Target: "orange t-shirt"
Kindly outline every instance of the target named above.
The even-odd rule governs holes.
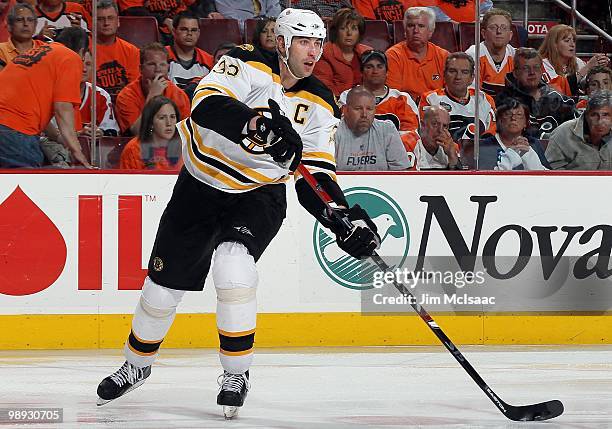
[[[127,144],[123,150],[120,157],[120,169],[131,169],[142,170],[146,169],[159,170],[180,170],[183,164],[180,149],[180,144],[176,141],[171,141],[167,147],[154,148],[149,144],[142,145],[138,137],[134,137]],[[143,156],[143,152],[147,152]]]
[[[19,53],[10,39],[9,40],[0,44],[0,66],[4,67],[11,61],[19,55]],[[34,48],[47,44],[44,42],[33,38],[33,44],[32,48]]]
[[[413,99],[417,102],[423,93],[440,88],[444,86],[443,76],[445,61],[449,53],[444,49],[428,41],[428,47],[426,56],[420,61],[416,59],[408,48],[406,42],[402,41],[389,48],[386,52],[388,63],[387,86],[409,93]]]
[[[73,14],[82,16],[81,27],[86,30],[90,30],[92,27],[92,19],[89,13],[81,4],[72,2],[65,2],[57,13],[48,14],[42,11],[38,5],[36,8],[36,12],[38,16],[35,34],[38,34],[46,24],[54,26],[56,29],[67,28],[72,26],[71,22],[66,15]]]
[[[405,11],[409,6],[412,0],[353,0],[352,3],[355,9],[366,19],[373,19],[384,20],[390,22],[403,19]]]
[[[125,87],[119,94],[116,101],[115,108],[116,116],[122,133],[125,133],[141,114],[144,107],[146,98],[142,90],[140,78]],[[182,120],[190,115],[190,102],[188,96],[172,82],[168,82],[168,85],[164,91],[163,95],[175,102],[179,110]]]
[[[83,67],[82,61],[78,54],[58,43],[40,45],[24,54],[19,55],[0,72],[0,123],[24,134],[33,135],[39,134],[46,128],[54,113],[53,102],[68,102],[76,106],[80,105],[80,85]]]
[[[130,43],[116,36],[115,42],[110,45],[106,45],[98,44],[96,57],[97,65],[96,80],[97,78],[97,85],[103,87],[111,96],[114,100],[122,89],[128,84],[136,80],[140,75],[140,52],[138,48]]]

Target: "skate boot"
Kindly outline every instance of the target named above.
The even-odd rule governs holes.
[[[218,382],[220,389],[217,399],[217,404],[223,406],[224,415],[226,419],[231,419],[237,415],[240,407],[244,404],[244,401],[250,388],[249,380],[249,371],[241,374],[233,374],[225,371],[222,375],[219,376]]]
[[[121,368],[114,373],[102,380],[98,387],[97,392],[98,397],[97,406],[103,405],[127,393],[141,385],[151,373],[151,365],[140,369],[126,361]]]

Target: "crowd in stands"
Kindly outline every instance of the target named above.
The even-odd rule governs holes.
[[[450,21],[454,24],[474,23],[474,0],[140,0],[85,0],[78,2],[59,0],[0,0],[0,168],[25,167],[91,167],[90,141],[94,136],[113,145],[110,156],[95,161],[104,168],[172,170],[182,166],[180,141],[175,124],[190,114],[190,104],[199,81],[236,45],[236,40],[222,35],[215,49],[203,50],[200,42],[207,37],[202,22],[237,20],[240,40],[253,44],[269,61],[276,61],[275,17],[286,7],[312,9],[324,18],[329,32],[313,74],[334,93],[343,111],[335,136],[337,170],[359,171],[449,169],[516,170],[612,170],[612,76],[609,53],[598,53],[584,59],[576,56],[576,29],[560,23],[551,28],[538,49],[517,45],[516,30],[510,12],[494,7],[491,0],[481,0],[481,43],[467,47],[466,51],[451,52],[433,42],[437,23]],[[138,16],[156,23],[157,39],[136,45],[122,37],[121,18]],[[386,21],[394,29],[397,43],[380,50],[363,42],[370,20]],[[479,135],[478,165],[474,164],[474,136]],[[476,64],[479,70],[480,92],[475,89]],[[95,3],[97,20],[92,23],[92,8]],[[92,32],[96,28],[95,49]],[[95,52],[95,71],[91,52]]]

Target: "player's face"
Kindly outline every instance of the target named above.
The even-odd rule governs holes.
[[[474,77],[471,66],[468,60],[464,59],[455,59],[450,61],[449,61],[447,69],[445,71],[444,76],[447,87],[451,95],[458,97],[465,97],[467,93],[467,90]]]
[[[143,63],[141,66],[141,71],[142,79],[146,81],[152,79],[157,76],[167,76],[169,71],[169,66],[168,62],[167,55],[161,52],[153,51],[149,51],[145,53],[145,58]]]
[[[509,43],[512,36],[512,29],[511,24],[507,19],[507,18],[501,15],[495,15],[490,18],[485,29],[484,27],[482,31],[484,40],[487,45],[492,46],[499,49],[504,47]]]
[[[271,21],[268,21],[259,36],[259,42],[261,47],[269,51],[276,51],[276,39],[274,33],[274,29],[275,23]]]
[[[517,67],[513,73],[520,86],[527,89],[533,89],[538,86],[542,78],[542,62],[538,57],[529,59],[517,58]]]
[[[321,39],[304,37],[293,37],[289,50],[290,52],[288,63],[292,72],[296,77],[303,78],[310,76],[313,72],[317,57],[321,51],[322,47]]]
[[[32,12],[26,9],[22,9],[17,12],[15,22],[9,29],[12,38],[19,42],[24,41],[31,40],[35,31],[37,19],[32,13]]]
[[[83,57],[83,72],[81,82],[83,83],[91,80],[92,73],[93,69],[93,64],[92,57],[90,52],[85,52],[84,56]]]
[[[345,49],[353,49],[358,42],[359,38],[359,31],[357,23],[354,21],[346,21],[337,29],[337,45]]]
[[[373,86],[378,86],[383,85],[386,80],[387,73],[387,69],[384,63],[378,59],[374,58],[366,63],[363,67],[363,73],[362,71],[364,85]]]
[[[430,39],[433,33],[429,26],[429,18],[425,15],[422,14],[415,18],[409,17],[405,22],[404,26],[405,30],[406,43],[410,49],[414,50],[422,48]]]
[[[375,115],[375,101],[373,97],[365,95],[361,95],[356,97],[352,97],[349,102],[344,107],[344,120],[349,129],[357,136],[361,135],[367,132],[372,125]]]
[[[527,119],[524,109],[520,107],[516,107],[518,108],[508,110],[504,112],[498,117],[500,132],[511,135],[520,135],[526,127],[528,117]]]
[[[592,75],[587,86],[586,90],[589,95],[593,92],[600,90],[612,90],[612,82],[609,74],[605,73],[597,73]]]
[[[161,139],[168,140],[172,139],[175,135],[176,129],[177,118],[175,110],[171,104],[164,104],[153,117],[153,134]]]
[[[182,48],[187,48],[189,49],[195,47],[200,35],[200,31],[199,24],[197,19],[181,19],[176,27],[173,32],[176,45]]]
[[[217,63],[221,57],[231,50],[232,49],[221,49],[217,51],[214,58],[215,63]]]
[[[119,26],[118,15],[114,8],[110,7],[110,8],[99,9],[97,17],[97,30],[100,35],[108,37],[116,35]]]
[[[612,122],[612,107],[601,107],[603,108],[594,109],[585,113],[586,120],[588,124],[590,133],[592,138],[596,137],[600,138],[611,132]]]
[[[567,59],[573,58],[575,55],[575,48],[576,48],[574,36],[571,33],[567,33],[561,37],[557,43],[557,48],[559,53],[562,58]]]

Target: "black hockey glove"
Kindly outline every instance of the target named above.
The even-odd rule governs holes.
[[[374,251],[380,247],[380,238],[377,232],[377,228],[366,212],[359,205],[355,205],[348,209],[333,209],[338,216],[327,214],[325,219],[329,221],[328,226],[336,236],[338,245],[341,249],[354,258],[359,259],[364,259],[372,255]]]
[[[288,118],[281,114],[279,105],[274,100],[270,99],[269,103],[272,119],[262,116],[258,117],[256,121],[256,125],[254,130],[248,129],[246,138],[251,142],[261,147],[263,151],[271,156],[275,162],[285,164],[290,161],[289,170],[294,172],[301,160],[302,152],[302,142],[300,137],[293,128],[291,122]]]

